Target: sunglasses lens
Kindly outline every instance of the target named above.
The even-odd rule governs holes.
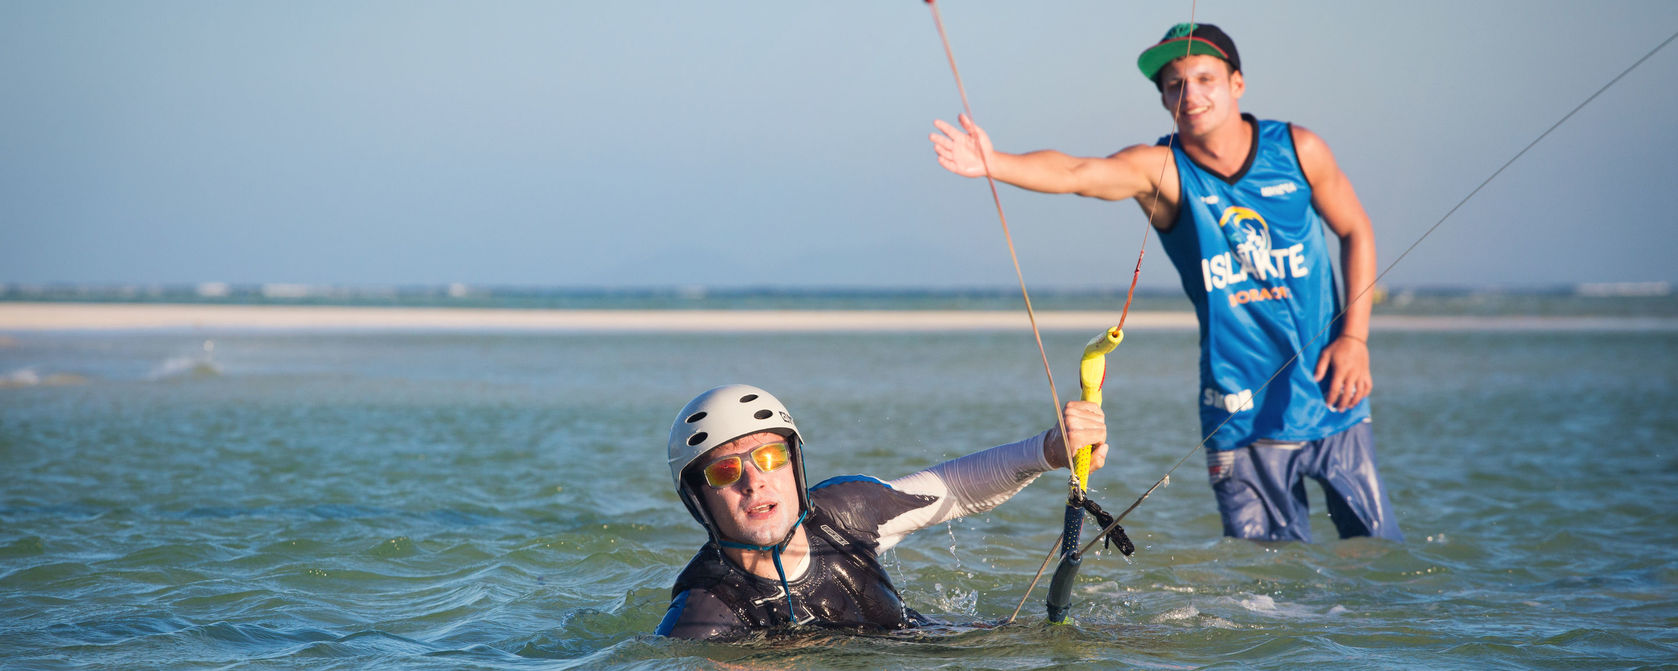
[[[786,465],[790,461],[789,447],[784,441],[763,445],[752,452],[752,458],[762,472],[772,472]]]
[[[713,487],[725,487],[731,485],[741,478],[743,470],[743,462],[738,456],[723,459],[706,466],[704,472],[707,483]]]
[[[705,467],[703,472],[707,482],[711,487],[720,488],[730,486],[741,479],[744,469],[744,462],[740,454],[721,459]],[[750,457],[760,471],[765,473],[777,470],[787,465],[790,460],[790,449],[784,441],[761,445],[750,452]]]

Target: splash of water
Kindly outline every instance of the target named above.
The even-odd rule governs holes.
[[[952,556],[953,565],[952,569],[959,572],[962,568],[958,549],[958,545],[954,530],[954,525],[953,521],[946,521],[946,528],[950,541],[949,550]]]
[[[0,387],[26,387],[38,385],[41,381],[39,374],[35,372],[33,368],[23,368],[6,374],[0,377]]]
[[[153,368],[147,377],[152,381],[181,377],[195,378],[220,376],[222,372],[221,368],[214,360],[215,342],[207,339],[202,344],[200,353],[170,357]]]
[[[34,367],[25,367],[0,376],[0,388],[17,388],[41,386],[60,386],[82,384],[86,382],[86,378],[79,375],[67,373],[51,373],[44,375],[37,372]]]

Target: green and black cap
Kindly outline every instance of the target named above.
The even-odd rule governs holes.
[[[1207,24],[1179,23],[1171,28],[1159,42],[1142,53],[1138,60],[1138,65],[1144,75],[1157,83],[1158,72],[1167,64],[1176,59],[1191,55],[1209,55],[1227,61],[1234,71],[1241,71],[1239,55],[1233,42],[1218,26]]]

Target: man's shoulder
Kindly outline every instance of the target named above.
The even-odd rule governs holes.
[[[1302,155],[1326,151],[1328,147],[1326,141],[1319,135],[1307,127],[1295,122],[1270,120],[1266,120],[1261,123],[1272,132],[1279,135],[1285,133],[1288,138],[1292,142],[1295,152]]]
[[[871,476],[854,475],[831,478],[811,488],[812,505],[817,507],[827,519],[869,541],[877,541],[880,526],[904,513],[933,504],[938,497],[901,492],[886,482]]]
[[[676,598],[683,592],[695,588],[707,590],[722,581],[734,572],[724,559],[715,545],[706,543],[690,560],[679,573],[672,590],[672,597]]]
[[[899,496],[907,496],[893,487],[890,483],[873,476],[861,475],[845,475],[827,479],[811,487],[809,491],[812,504],[821,504],[821,508],[830,514],[837,510],[847,509],[857,503],[865,504]]]
[[[714,545],[706,544],[683,568],[671,590],[671,602],[663,619],[655,631],[658,635],[697,640],[725,640],[737,637],[750,630],[736,603],[725,597],[724,592],[738,594],[744,587],[743,573],[733,569],[724,561]]]
[[[870,503],[894,492],[889,484],[875,477],[863,475],[846,475],[827,479],[810,488],[811,505],[818,510],[822,519],[832,521],[851,531],[870,531],[879,524],[867,514]]]
[[[810,492],[813,497],[820,493],[826,496],[832,496],[837,493],[853,491],[859,489],[881,488],[890,489],[890,485],[877,477],[865,475],[844,475],[829,478],[810,487]]]
[[[655,631],[656,635],[695,640],[725,640],[737,637],[750,630],[735,609],[707,587],[691,587],[675,595],[663,619]]]
[[[1133,169],[1146,169],[1148,174],[1155,174],[1163,164],[1171,170],[1175,170],[1174,164],[1171,160],[1176,145],[1175,134],[1161,137],[1156,144],[1137,144],[1126,147],[1109,156],[1107,160],[1128,164]]]

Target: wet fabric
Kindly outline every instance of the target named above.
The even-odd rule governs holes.
[[[1223,519],[1224,535],[1253,540],[1284,541],[1311,541],[1311,533],[1305,479],[1315,480],[1323,489],[1326,507],[1340,537],[1371,536],[1402,542],[1404,538],[1397,523],[1377,469],[1371,423],[1366,422],[1321,440],[1291,443],[1262,442],[1233,450],[1207,451],[1208,475]]]

